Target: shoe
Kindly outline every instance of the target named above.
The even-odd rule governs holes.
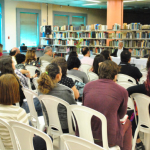
[[[145,150],[145,147],[141,141],[140,143],[136,143],[136,150]]]

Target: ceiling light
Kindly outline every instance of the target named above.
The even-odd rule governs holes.
[[[127,2],[135,2],[135,0],[132,0],[128,1],[123,1],[124,3]]]
[[[83,6],[92,5],[99,5],[96,3],[92,4],[83,4]]]
[[[91,2],[102,3],[100,1],[94,0],[85,0]]]

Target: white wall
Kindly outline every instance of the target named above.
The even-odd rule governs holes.
[[[16,8],[37,9],[41,10],[41,25],[46,25],[47,23],[47,8],[46,4],[39,3],[23,2],[16,1],[10,0],[5,0],[4,11],[5,9],[5,49],[8,51],[17,45],[17,40],[16,42],[17,37],[16,32]],[[71,12],[78,13],[82,13],[87,14],[87,24],[92,24],[97,23],[106,24],[106,12],[107,10],[90,9],[88,10],[84,8],[73,7],[63,6],[62,8],[58,5],[56,5],[48,4],[48,23],[49,25],[53,25],[53,11]],[[9,39],[8,40],[8,35],[11,38]]]

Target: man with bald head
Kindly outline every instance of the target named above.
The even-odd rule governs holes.
[[[20,52],[19,48],[15,47],[11,49],[9,55],[12,56],[12,59],[14,62],[16,66],[17,64],[15,56],[19,53],[20,53]]]

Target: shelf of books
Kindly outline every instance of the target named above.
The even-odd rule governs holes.
[[[95,54],[99,54],[102,50],[107,49],[111,51],[111,52],[116,48],[118,47],[118,44],[120,40],[122,40],[125,48],[129,48],[133,50],[132,52],[132,56],[138,57],[142,57],[148,53],[148,49],[150,49],[150,25],[143,25],[139,23],[134,23],[128,24],[124,23],[122,28],[122,30],[120,25],[116,24],[112,25],[112,29],[107,29],[107,25],[96,24],[88,25],[84,26],[74,27],[71,25],[66,26],[66,25],[60,27],[58,26],[54,26],[53,29],[52,34],[52,38],[42,37],[41,35],[41,45],[51,45],[53,48],[54,52],[58,53],[62,53],[66,54],[71,51],[77,49],[76,46],[81,38],[82,39],[83,39],[80,45],[80,52],[83,47],[89,47],[91,51]]]

